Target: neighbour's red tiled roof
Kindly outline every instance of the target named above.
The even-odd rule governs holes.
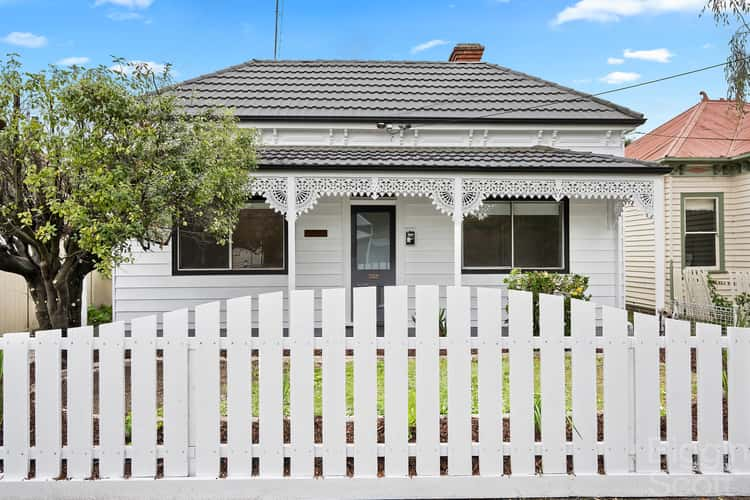
[[[703,99],[699,103],[627,146],[625,152],[626,157],[642,160],[657,161],[667,158],[732,158],[750,152],[750,104],[746,104],[744,115],[737,110],[735,102],[723,99],[715,100],[709,99],[705,92],[701,92]]]

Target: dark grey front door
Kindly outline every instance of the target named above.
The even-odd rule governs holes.
[[[352,287],[377,286],[378,322],[382,324],[383,318],[383,286],[396,285],[395,260],[395,206],[352,206],[351,213],[352,226],[351,230],[352,238]]]

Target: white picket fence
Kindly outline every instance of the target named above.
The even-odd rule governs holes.
[[[1,497],[211,498],[254,497],[335,498],[750,495],[750,330],[698,324],[693,336],[689,322],[666,320],[666,336],[660,336],[657,318],[636,314],[631,337],[625,310],[601,308],[601,335],[597,334],[597,305],[572,300],[570,336],[566,335],[562,297],[540,296],[539,335],[534,335],[531,294],[509,291],[507,315],[500,290],[447,287],[447,337],[438,337],[439,289],[435,286],[416,286],[416,334],[410,338],[407,287],[386,288],[384,336],[377,335],[375,288],[355,289],[353,335],[347,336],[344,289],[322,290],[322,335],[315,336],[314,291],[292,292],[287,337],[283,324],[282,292],[227,300],[224,335],[220,302],[196,306],[194,336],[189,329],[187,309],[164,314],[161,335],[154,316],[94,328],[4,335],[0,342],[3,353],[3,425]],[[447,410],[441,411],[440,366],[447,363]],[[347,369],[353,364],[353,416],[347,416]],[[410,440],[409,398],[415,397],[416,440]],[[665,385],[666,439],[661,437],[661,385]],[[726,369],[728,426],[723,425],[723,375]],[[258,300],[257,336],[251,331],[253,300]],[[535,390],[540,386],[541,416],[535,423]],[[315,401],[317,371],[322,371],[322,395]],[[476,300],[476,334],[472,334],[472,301]],[[409,366],[415,364],[414,389],[409,388]],[[384,419],[379,421],[378,394],[384,399]],[[504,413],[504,390],[509,390],[509,415]],[[697,400],[697,429],[693,429],[693,400]],[[473,409],[473,377],[479,408]],[[313,419],[319,403],[323,418]],[[508,317],[507,334],[503,334],[503,318]],[[283,389],[288,379],[288,408]],[[693,373],[690,353],[698,360]],[[509,364],[509,384],[503,381]]]

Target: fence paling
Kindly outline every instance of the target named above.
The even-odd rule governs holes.
[[[354,473],[362,477],[376,477],[378,472],[377,453],[377,381],[376,348],[375,344],[376,334],[376,288],[355,288],[353,298],[354,316],[354,416],[355,420],[354,431]]]
[[[440,414],[439,383],[434,382],[439,379],[438,309],[439,290],[437,286],[417,286],[416,291],[416,333],[417,339],[416,362],[416,385],[417,389],[416,406],[416,423],[417,431],[416,464],[417,474],[424,476],[438,476],[440,472],[439,437],[440,433]]]
[[[130,371],[131,385],[131,442],[131,473],[133,477],[153,477],[156,472],[156,461],[155,450],[157,433],[156,422],[157,409],[156,400],[156,355],[155,342],[157,321],[155,316],[150,316],[133,320],[132,325],[133,344],[131,350],[131,367]]]
[[[299,478],[314,476],[314,431],[313,427],[314,401],[313,397],[314,385],[313,339],[314,333],[314,295],[312,290],[292,291],[291,306],[293,312],[290,316],[290,408],[292,453],[291,462],[291,476]]]
[[[388,287],[384,292],[384,305],[387,313],[384,319],[384,393],[385,447],[388,458],[385,462],[385,476],[390,477],[406,477],[408,473],[408,428],[409,424],[408,413],[408,382],[407,335],[408,291],[406,287]]]
[[[259,297],[259,335],[260,339],[259,352],[259,416],[260,420],[259,433],[260,454],[259,459],[259,471],[262,476],[271,477],[281,477],[283,473],[283,457],[280,452],[283,441],[283,430],[281,418],[283,414],[282,403],[282,350],[281,346],[282,328],[282,294],[278,292],[271,294],[264,294]]]
[[[37,332],[37,347],[35,353],[35,436],[37,453],[36,462],[36,473],[43,477],[57,477],[60,472],[61,426],[61,383],[60,370],[61,362],[60,339],[60,332],[56,330]]]
[[[502,329],[502,316],[496,313],[501,309],[502,298],[500,289],[482,289],[477,290],[478,312],[478,327],[480,342],[478,357],[478,384],[479,414],[483,416],[479,430],[479,461],[481,465],[480,472],[483,476],[499,476],[503,471],[502,452],[503,428],[502,387],[503,377],[501,367],[501,356],[500,341]]]
[[[502,337],[503,303],[499,289],[476,290],[477,336],[471,338],[472,289],[450,286],[447,291],[447,338],[438,337],[439,288],[430,285],[416,288],[416,338],[408,338],[408,291],[405,286],[385,289],[384,338],[378,338],[375,288],[355,289],[353,299],[353,338],[346,338],[344,289],[322,291],[322,338],[314,338],[314,291],[296,291],[290,299],[289,338],[283,336],[283,296],[279,292],[258,297],[258,338],[250,335],[252,300],[247,296],[226,302],[226,337],[220,337],[221,303],[215,302],[196,307],[195,337],[188,337],[188,310],[174,311],[163,316],[163,337],[157,337],[157,317],[132,320],[129,338],[122,323],[101,326],[97,338],[90,327],[70,329],[65,337],[58,331],[6,335],[0,342],[4,355],[3,483],[25,479],[32,458],[38,480],[57,477],[63,458],[67,461],[67,478],[81,479],[91,477],[93,460],[98,460],[100,478],[122,479],[127,458],[134,477],[154,478],[158,458],[164,459],[164,476],[219,477],[223,457],[229,478],[250,477],[253,457],[259,457],[259,479],[281,478],[288,457],[290,476],[313,478],[315,458],[321,458],[325,478],[347,475],[347,457],[353,457],[355,478],[377,478],[379,457],[385,457],[385,476],[395,481],[409,475],[409,457],[416,457],[416,474],[441,481],[441,457],[447,457],[448,476],[471,476],[475,456],[484,480],[503,474],[503,457],[510,456],[511,475],[537,482],[570,472],[566,457],[573,455],[571,480],[597,473],[597,457],[604,455],[604,480],[633,472],[661,477],[660,455],[666,455],[668,472],[694,478],[693,455],[698,455],[697,470],[710,479],[723,475],[725,454],[730,454],[729,472],[739,478],[750,471],[750,385],[746,374],[750,356],[750,330],[731,328],[724,338],[719,327],[698,324],[693,337],[688,322],[667,320],[666,337],[659,337],[656,318],[636,314],[634,336],[628,337],[626,312],[605,306],[602,311],[603,337],[595,336],[595,305],[571,300],[571,337],[564,336],[563,298],[543,295],[539,298],[539,336],[534,336],[533,298],[527,292],[509,292],[509,336]],[[318,372],[313,349],[322,349],[322,419],[318,419],[323,443],[314,443],[314,379]],[[603,349],[604,441],[597,441],[597,349]],[[510,365],[510,442],[503,442],[503,349]],[[666,351],[667,441],[660,441],[660,348]],[[729,443],[722,441],[722,351],[727,348]],[[409,365],[416,364],[416,443],[409,443]],[[379,363],[384,365],[385,444],[377,444]],[[226,444],[221,443],[220,351],[226,350]],[[570,348],[572,407],[572,441],[566,440],[566,352]],[[476,348],[479,442],[472,442],[472,368]],[[290,443],[284,444],[283,373],[289,365]],[[447,366],[447,441],[441,441],[441,367]],[[126,349],[130,352],[131,398],[129,444],[125,445]],[[253,444],[253,389],[259,386],[259,443]],[[157,388],[163,393],[163,444],[157,444]],[[94,445],[94,375],[98,369],[98,444]],[[353,418],[347,418],[347,380],[353,371]],[[60,425],[62,380],[67,390],[67,424]],[[535,377],[540,377],[541,420],[535,421]],[[251,351],[258,349],[258,380],[251,376]],[[692,406],[697,399],[697,441],[693,441]],[[542,456],[541,477],[534,476],[536,455]],[[162,376],[157,375],[157,352],[161,349]],[[67,370],[61,371],[62,351],[67,351]],[[690,364],[693,349],[698,363],[694,374]],[[35,361],[34,380],[29,380],[30,360]],[[347,429],[353,425],[353,443],[347,443]],[[29,446],[30,432],[36,433],[34,447]],[[28,408],[32,389],[36,406]],[[535,441],[535,422],[542,440]],[[560,496],[573,491],[560,487]],[[92,363],[97,349],[100,363]]]
[[[697,415],[699,467],[702,473],[721,473],[724,469],[724,455],[722,449],[723,440],[722,421],[723,391],[715,390],[722,386],[722,350],[719,342],[722,328],[718,325],[712,325],[698,324],[697,329],[697,336],[700,342],[697,349],[697,399],[698,411]]]
[[[691,424],[692,416],[691,399],[692,391],[690,363],[690,350],[687,344],[687,339],[690,335],[690,323],[667,319],[666,326],[667,345],[666,352],[666,383],[667,440],[669,444],[669,452],[667,458],[668,470],[673,473],[686,473],[692,470],[692,454],[686,445],[691,442]]]
[[[188,387],[189,376],[188,365],[187,335],[188,325],[188,309],[182,309],[165,314],[163,320],[163,327],[165,344],[163,352],[163,419],[166,425],[163,426],[163,440],[165,448],[164,473],[165,477],[183,477],[188,475],[188,404],[189,400]]]
[[[605,451],[604,456],[605,470],[609,473],[615,473],[620,474],[630,472],[631,466],[629,452],[629,443],[631,442],[632,426],[630,422],[630,389],[629,385],[631,374],[628,359],[629,352],[627,344],[627,318],[626,311],[604,306],[603,311],[603,334],[608,341],[604,348],[604,369],[603,386],[604,408],[604,433]]]
[[[101,478],[118,478],[123,476],[125,453],[125,379],[124,356],[124,341],[125,323],[119,322],[103,325],[99,329],[99,433],[99,473]],[[187,411],[184,418],[187,419]],[[170,371],[170,376],[174,373]]]
[[[658,447],[660,440],[660,395],[659,350],[656,342],[659,334],[658,318],[641,314],[636,314],[634,323],[635,343],[635,391],[636,396],[635,409],[636,434],[635,441],[636,471],[642,473],[655,473],[661,470],[660,454]]]
[[[92,347],[93,327],[80,327],[68,329],[68,335],[71,340],[67,358],[67,372],[68,376],[67,385],[68,392],[67,405],[67,432],[69,455],[67,462],[68,476],[77,479],[85,479],[90,477],[92,473],[93,423],[92,417],[93,405],[93,352]]]
[[[512,343],[509,352],[510,384],[510,414],[511,470],[513,474],[530,475],[535,474],[534,423],[534,363],[531,339],[533,332],[533,309],[531,294],[515,291],[509,291],[509,335]]]
[[[573,342],[571,350],[572,378],[572,419],[574,427],[573,434],[573,460],[576,474],[596,474],[598,470],[596,449],[597,443],[597,402],[596,389],[597,385],[596,354],[594,342],[595,336],[595,309],[593,304],[578,300],[571,300],[571,334]]]

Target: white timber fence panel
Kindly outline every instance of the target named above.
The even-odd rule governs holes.
[[[632,332],[625,311],[561,297],[510,291],[506,302],[499,289],[423,286],[414,289],[416,314],[408,317],[408,287],[388,287],[381,296],[373,287],[353,290],[351,324],[347,324],[344,289],[292,291],[288,324],[283,317],[284,293],[278,292],[205,304],[195,308],[195,331],[190,329],[186,308],[163,315],[161,332],[155,316],[94,327],[8,334],[1,338],[3,399],[0,496],[19,498],[116,496],[120,498],[164,497],[221,498],[240,496],[301,498],[571,496],[740,496],[750,491],[750,329],[730,328],[668,320],[662,336],[657,317],[635,314]],[[321,305],[322,330],[314,330],[316,295]],[[447,297],[444,315],[438,298]],[[476,310],[476,329],[470,320]]]

